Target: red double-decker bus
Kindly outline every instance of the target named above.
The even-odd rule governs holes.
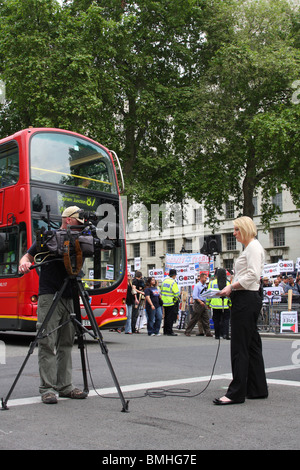
[[[114,243],[112,247],[101,247],[95,267],[95,258],[85,258],[83,269],[83,284],[90,296],[92,310],[101,329],[118,328],[123,326],[126,320],[127,263],[126,258],[125,234],[118,181],[114,159],[119,163],[116,155],[95,141],[76,133],[60,129],[30,128],[0,140],[0,330],[25,331],[35,331],[36,327],[39,275],[38,268],[23,276],[18,273],[19,260],[31,245],[40,230],[49,229],[49,222],[60,225],[62,212],[66,207],[77,206],[82,210],[101,215],[101,220],[116,218],[113,222],[118,228],[118,243]],[[89,327],[87,317],[82,305],[82,323]]]

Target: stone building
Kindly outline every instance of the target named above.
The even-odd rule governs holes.
[[[173,253],[188,252],[199,253],[204,246],[204,242],[210,245],[212,253],[211,259],[216,267],[223,267],[231,269],[242,248],[233,236],[233,221],[237,216],[230,201],[225,208],[225,215],[220,221],[220,226],[216,232],[212,233],[210,229],[204,226],[205,214],[202,206],[191,200],[182,207],[152,206],[150,215],[143,206],[139,205],[129,209],[126,223],[127,253],[129,269],[134,272],[136,266],[140,268],[144,276],[147,276],[150,269],[164,268],[166,253]],[[261,194],[257,196],[253,201],[255,208],[254,220],[258,229],[258,238],[266,252],[266,263],[275,263],[280,260],[291,260],[295,262],[300,256],[300,212],[293,203],[289,192],[284,190],[273,198],[273,202],[280,207],[282,214],[272,223],[268,232],[264,232],[260,219]]]

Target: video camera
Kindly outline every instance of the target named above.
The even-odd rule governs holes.
[[[48,230],[44,227],[36,232],[36,243],[38,254],[49,253],[59,257],[65,255],[67,249],[70,256],[76,254],[76,247],[79,241],[80,249],[83,257],[91,257],[102,250],[111,250],[115,247],[119,246],[119,226],[115,223],[106,223],[103,227],[99,222],[99,218],[95,212],[79,211],[80,218],[84,221],[82,225],[68,226],[66,230],[64,229],[51,230],[51,224],[49,221],[49,208],[48,211]]]

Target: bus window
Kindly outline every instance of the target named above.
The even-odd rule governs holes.
[[[6,187],[11,185],[16,184],[19,178],[19,155],[18,146],[15,141],[11,141],[4,144],[0,145],[0,187]]]
[[[19,243],[19,258],[20,260],[27,251],[27,236],[26,227],[24,223],[20,224]],[[24,229],[23,227],[24,225]]]
[[[85,139],[64,133],[48,132],[40,132],[32,136],[30,149],[31,167],[31,179],[37,181],[43,181],[70,186],[74,186],[91,190],[100,191],[113,194],[117,194],[117,189],[113,167],[109,156],[103,148],[85,140]]]
[[[19,231],[17,226],[13,226],[11,227],[7,227],[0,230],[1,243],[0,264],[0,277],[15,276],[18,272],[18,249]]]

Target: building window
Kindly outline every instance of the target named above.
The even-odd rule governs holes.
[[[273,229],[273,245],[276,246],[284,246],[285,244],[285,231],[284,227],[280,227],[282,228],[277,228]]]
[[[140,245],[139,243],[135,243],[134,245],[133,243],[133,254],[134,258],[140,257]]]
[[[153,257],[156,256],[156,246],[155,241],[150,241],[152,242],[148,242],[148,251],[149,257]]]
[[[226,244],[227,250],[236,250],[236,240],[233,234],[231,232],[230,234],[226,234]]]
[[[271,263],[278,263],[282,258],[282,256],[278,256],[279,255],[275,256],[271,256],[270,259]]]
[[[258,215],[258,199],[256,195],[255,197],[253,197],[252,201],[254,208],[254,214],[253,214],[254,216]]]
[[[166,252],[169,253],[175,253],[175,243],[174,239],[170,240],[167,240],[166,243],[166,248],[167,248]]]
[[[224,262],[224,266],[227,271],[232,272],[234,265],[234,260],[232,259],[225,259]]]
[[[200,208],[194,209],[194,223],[197,224],[202,224],[203,220],[203,216],[202,207],[198,207]]]
[[[228,219],[233,219],[234,217],[234,201],[228,201],[226,204],[225,212],[227,220]]]
[[[282,200],[282,193],[277,193],[276,195],[272,197],[272,202],[274,206],[278,207],[281,212],[283,207]]]
[[[192,239],[184,239],[184,244],[183,244],[185,251],[185,252],[190,253],[194,252],[192,250]]]

